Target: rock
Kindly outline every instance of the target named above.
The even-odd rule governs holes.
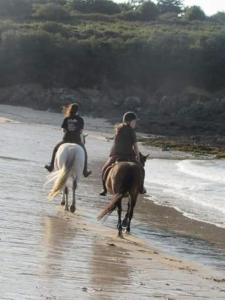
[[[137,111],[141,105],[141,99],[139,97],[135,96],[128,96],[130,97],[126,97],[124,101],[123,105],[126,110],[130,110]]]

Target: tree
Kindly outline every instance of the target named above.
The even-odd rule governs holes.
[[[133,9],[132,5],[129,3],[121,3],[117,4],[119,5],[121,12],[125,12],[130,11]]]
[[[210,17],[210,20],[212,20],[219,23],[225,23],[225,12],[219,12]]]
[[[110,0],[69,0],[68,3],[68,7],[70,7],[72,9],[80,11],[86,13],[94,13],[113,14],[119,13],[122,11],[121,10],[120,6],[116,3]]]
[[[158,0],[158,1],[157,5],[161,14],[162,14],[170,12],[174,12],[178,14],[182,12],[183,8],[183,0]]]
[[[184,18],[191,21],[196,20],[197,20],[201,21],[206,19],[206,16],[203,10],[198,6],[194,6],[187,8],[185,11]]]
[[[159,13],[158,7],[151,1],[147,1],[142,4],[137,8],[137,12],[138,12],[140,16],[140,20],[145,21],[155,20],[157,17]]]

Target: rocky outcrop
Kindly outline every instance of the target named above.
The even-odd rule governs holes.
[[[107,85],[100,89],[88,89],[86,88],[72,89],[65,87],[58,87],[46,88],[38,84],[24,84],[0,88],[0,104],[18,105],[29,107],[36,109],[54,111],[61,111],[63,106],[72,102],[78,102],[80,105],[81,113],[97,117],[103,117],[110,120],[114,123],[120,121],[123,113],[130,110],[134,111],[138,114],[139,122],[139,130],[149,133],[164,135],[171,135],[175,136],[180,135],[194,136],[199,135],[217,135],[219,136],[224,135],[225,129],[225,90],[213,94],[196,88],[190,87],[183,90],[171,93],[165,91],[157,91],[151,94],[147,92],[134,87],[121,89],[115,89]]]

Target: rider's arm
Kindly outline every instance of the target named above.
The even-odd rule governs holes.
[[[84,121],[82,117],[79,116],[78,119],[78,126],[81,140],[82,144],[85,144],[85,138],[83,134],[84,125]]]
[[[65,134],[68,130],[66,129],[68,128],[67,123],[67,119],[69,118],[64,118],[63,122],[61,126],[62,129]]]
[[[138,144],[139,143],[135,142],[133,147],[137,160],[140,161],[140,156],[139,151]]]

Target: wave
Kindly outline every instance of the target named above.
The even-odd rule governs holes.
[[[214,182],[225,183],[225,162],[223,161],[209,160],[202,161],[190,160],[183,160],[177,164],[179,170],[184,173],[193,176],[197,178],[203,179]]]
[[[153,201],[159,204],[173,207],[191,218],[214,224],[216,225],[225,227],[225,203],[224,199],[225,191],[225,161],[209,160],[186,160],[180,161],[176,160],[154,159],[148,162],[146,166],[146,182],[147,188],[153,198]]]
[[[20,162],[34,162],[34,161],[26,159],[24,159],[13,157],[4,156],[0,156],[0,159],[5,160],[22,161]]]

